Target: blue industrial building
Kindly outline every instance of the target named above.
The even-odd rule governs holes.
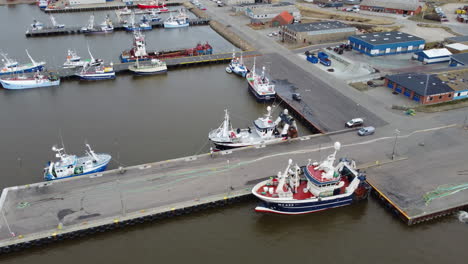
[[[425,64],[437,63],[446,62],[450,61],[452,53],[446,49],[444,48],[440,48],[442,49],[434,49],[417,52],[413,55],[413,58],[424,63]]]
[[[425,40],[421,38],[405,33],[397,31],[392,32],[374,33],[350,36],[348,39],[353,48],[353,49],[370,56],[378,56],[405,53],[411,53],[421,51],[424,49],[425,44]]]

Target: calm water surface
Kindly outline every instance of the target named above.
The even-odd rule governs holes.
[[[68,152],[82,154],[86,140],[98,151],[111,153],[114,158],[113,169],[120,164],[132,165],[189,155],[208,151],[207,132],[222,121],[224,108],[230,108],[233,125],[243,127],[264,112],[265,105],[257,104],[247,90],[245,80],[224,72],[224,65],[179,69],[165,75],[140,78],[122,74],[114,81],[92,82],[64,81],[60,87],[17,91],[0,90],[0,125],[2,129],[0,148],[1,187],[41,181],[44,163],[53,157],[50,147],[60,142],[61,134]],[[441,221],[409,228],[386,212],[374,199],[367,202],[320,213],[293,217],[255,214],[253,201],[220,210],[214,210],[74,241],[69,241],[0,258],[0,263],[216,263],[291,263],[465,263],[468,257],[467,246],[468,225],[460,223],[454,218],[446,218]],[[46,60],[50,66],[63,64],[67,48],[74,48],[86,58],[86,45],[89,44],[95,56],[116,61],[119,53],[131,46],[131,34],[119,32],[105,36],[86,37],[82,35],[26,39],[23,33],[34,17],[46,23],[48,18],[33,6],[20,5],[12,8],[0,7],[0,49],[19,60],[26,60],[23,49],[27,48],[36,59]],[[149,49],[162,49],[191,46],[201,41],[209,41],[218,53],[231,51],[233,46],[208,27],[192,27],[179,30],[156,30],[146,33]],[[55,14],[60,23],[85,23],[90,13]],[[110,12],[94,12],[98,23]]]

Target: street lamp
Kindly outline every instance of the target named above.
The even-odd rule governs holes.
[[[396,159],[395,158],[396,145],[397,143],[398,137],[400,133],[401,132],[397,129],[396,128],[394,132],[395,134],[395,138],[393,147],[392,156],[392,160]]]

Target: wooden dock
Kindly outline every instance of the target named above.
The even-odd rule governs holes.
[[[56,13],[79,12],[100,11],[105,10],[114,10],[124,8],[126,7],[132,9],[138,6],[135,4],[128,5],[124,3],[118,3],[116,2],[114,3],[93,4],[85,5],[71,6],[52,8],[47,8],[42,10],[46,13]],[[183,1],[173,0],[165,1],[166,6],[178,6],[183,4]]]
[[[225,63],[229,62],[232,58],[232,52],[227,53],[219,53],[207,55],[195,56],[184,57],[165,59],[166,64],[169,69],[174,68],[180,67],[197,66],[211,64],[221,63]],[[67,79],[68,78],[74,78],[74,76],[79,69],[65,69],[61,68],[59,69],[47,69],[51,72],[57,73],[59,77]],[[129,72],[128,67],[135,63],[132,62],[128,63],[114,63],[114,69],[116,73],[122,73]],[[243,53],[243,57],[250,57],[262,55],[256,51],[247,51]],[[236,52],[236,56],[239,56],[240,52]]]
[[[67,26],[63,28],[45,27],[40,30],[35,30],[29,29],[25,32],[26,37],[37,37],[56,36],[60,35],[83,34],[87,35],[82,29],[82,27],[78,26]],[[189,19],[190,26],[208,25],[210,21],[209,19],[199,18],[195,18],[193,19]],[[158,28],[164,28],[164,21],[157,21],[155,22],[149,22],[153,29]],[[114,31],[121,31],[125,30],[123,23],[118,23],[114,25]],[[111,34],[110,32],[105,34]]]

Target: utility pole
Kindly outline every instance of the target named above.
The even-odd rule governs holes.
[[[399,134],[400,134],[400,131],[397,129],[396,128],[394,132],[395,134],[395,138],[393,147],[392,156],[391,155],[392,159],[393,160],[394,160],[396,155],[396,146]]]

